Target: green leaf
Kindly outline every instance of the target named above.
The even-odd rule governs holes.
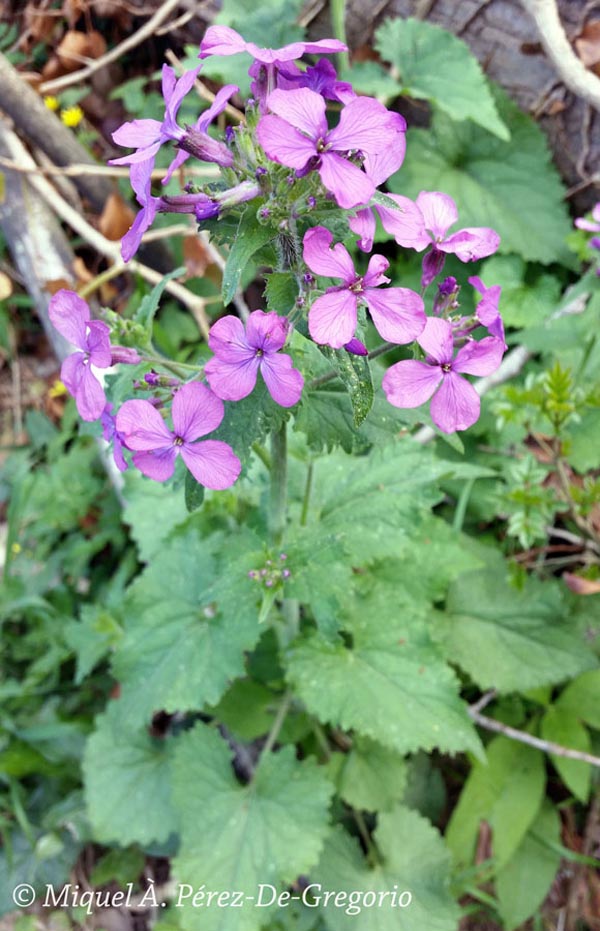
[[[350,805],[356,808],[371,811],[386,811],[402,799],[406,784],[407,771],[405,761],[402,756],[370,739],[358,736],[354,737],[352,749],[345,757],[337,754],[332,758],[338,765],[336,780],[340,796]]]
[[[559,706],[550,706],[545,713],[541,722],[541,734],[544,739],[559,744],[564,747],[589,753],[591,752],[591,745],[589,733],[581,723],[578,716],[575,712]],[[588,800],[591,786],[591,765],[582,761],[573,760],[550,753],[552,762],[564,783],[577,799],[585,804]]]
[[[250,456],[253,443],[262,441],[268,433],[273,432],[281,427],[289,415],[289,411],[276,404],[272,399],[260,374],[256,386],[250,395],[237,402],[224,402],[225,416],[219,428],[211,434],[211,438],[223,441],[230,445],[243,463],[247,463]]]
[[[233,734],[244,741],[251,741],[267,733],[271,726],[277,701],[272,691],[264,686],[250,679],[241,679],[234,682],[214,710],[214,714],[218,721],[222,722]]]
[[[349,353],[344,350],[334,350],[325,346],[319,346],[320,350],[328,359],[340,378],[346,389],[352,406],[354,427],[358,428],[366,418],[373,404],[374,392],[368,357],[364,356],[359,356]]]
[[[74,650],[77,656],[75,683],[79,685],[92,670],[109,652],[119,642],[122,632],[120,625],[110,612],[98,604],[83,604],[81,611],[81,619],[70,623],[64,629],[65,642]]]
[[[177,817],[171,803],[171,780],[170,775],[171,739],[153,739],[146,729],[132,730],[123,727],[120,700],[114,700],[109,704],[107,712],[98,718],[96,730],[88,740],[83,761],[86,800],[95,840],[102,843],[117,843],[123,846],[136,842],[142,845],[165,841],[178,827]]]
[[[324,922],[330,931],[398,931],[456,931],[459,915],[458,908],[449,891],[450,857],[438,832],[424,819],[415,812],[400,806],[393,811],[379,816],[374,839],[383,861],[369,870],[356,842],[338,828],[327,843],[318,867],[310,878],[322,887],[322,891],[330,890],[357,894],[371,891],[376,894],[366,900],[382,904],[358,909],[355,898],[355,911],[348,914],[349,899],[343,907],[332,907],[331,900],[323,910]],[[407,907],[399,907],[399,902],[403,893],[410,893],[411,901]]]
[[[561,710],[570,711],[580,720],[600,731],[600,670],[592,670],[579,676],[564,689],[556,703]]]
[[[492,850],[496,868],[501,869],[512,857],[536,818],[543,799],[546,779],[543,753],[528,746],[501,736],[493,739],[486,748],[488,762],[476,762],[466,782],[457,805],[452,814],[446,834],[446,841],[457,863],[469,866],[474,853],[481,821],[486,820],[492,829]]]
[[[136,543],[141,562],[149,562],[152,557],[163,549],[164,542],[174,528],[185,520],[187,512],[182,494],[174,494],[172,486],[150,481],[135,470],[128,470],[125,476],[125,488],[123,493],[126,503],[123,513],[123,519],[130,528],[132,537]]]
[[[560,821],[558,813],[549,801],[544,801],[536,818],[516,851],[503,869],[496,876],[496,887],[500,913],[506,931],[511,931],[532,916],[542,904],[552,884],[561,861],[561,854],[552,845],[556,848],[560,841]]]
[[[252,648],[259,637],[258,613],[260,594],[246,573],[264,559],[262,546],[251,533],[241,533],[226,542],[217,537],[205,540],[191,527],[176,535],[127,591],[123,614],[127,619],[124,636],[114,656],[114,673],[122,688],[120,704],[122,718],[133,725],[144,723],[159,708],[169,712],[202,708],[205,703],[216,704],[231,679],[244,673],[244,651]]]
[[[577,626],[571,620],[560,588],[551,581],[528,580],[522,590],[517,590],[506,582],[504,565],[498,561],[498,568],[466,573],[458,578],[451,586],[448,595],[445,614],[440,616],[441,631],[445,636],[445,649],[450,659],[460,665],[482,689],[494,688],[504,692],[517,691],[560,682],[598,664]]]
[[[479,752],[480,744],[458,692],[458,680],[429,639],[425,626],[407,597],[406,604],[391,601],[389,591],[374,583],[370,596],[361,598],[358,592],[351,593],[346,617],[340,618],[346,641],[331,642],[319,634],[310,634],[291,648],[288,655],[288,677],[307,708],[324,722],[355,731],[399,753],[408,753],[420,748],[430,750],[436,747],[451,752],[467,749]]]
[[[498,283],[502,285],[501,308],[504,321],[507,326],[525,328],[540,324],[554,314],[560,299],[561,287],[560,281],[551,274],[539,274],[531,281],[526,281],[527,268],[524,260],[514,254],[505,256],[494,256],[483,263],[480,275],[488,285]]]
[[[202,506],[205,496],[205,488],[195,478],[189,470],[186,472],[184,490],[185,504],[187,509],[190,513]]]
[[[299,294],[298,285],[294,274],[290,272],[274,272],[266,276],[266,282],[265,295],[269,312],[273,311],[279,314],[286,314],[294,308]]]
[[[598,437],[600,433],[600,410],[594,409],[585,412],[580,419],[569,427],[569,463],[581,474],[596,468],[598,461]]]
[[[215,731],[199,723],[193,730],[180,738],[173,767],[174,798],[182,823],[181,849],[174,863],[174,871],[179,882],[189,883],[195,888],[204,883],[207,890],[238,890],[256,896],[259,884],[290,884],[316,864],[328,829],[327,809],[332,788],[323,771],[312,760],[296,761],[293,747],[285,748],[261,761],[249,786],[239,786],[231,767],[229,748]],[[205,931],[256,931],[265,920],[265,910],[246,903],[244,908],[182,908],[183,927]]]
[[[151,333],[154,317],[157,311],[163,293],[168,283],[175,278],[185,274],[185,267],[179,267],[164,275],[160,282],[153,288],[151,292],[144,297],[139,306],[133,319],[134,322],[144,327],[148,334]]]
[[[441,111],[434,114],[431,129],[408,130],[407,156],[401,169],[389,182],[391,190],[414,198],[422,190],[444,191],[455,199],[459,210],[459,227],[486,226],[494,228],[501,236],[500,253],[515,253],[530,261],[539,261],[546,264],[569,259],[565,251],[564,240],[571,227],[564,202],[564,190],[556,170],[552,164],[546,139],[539,127],[497,88],[495,94],[500,114],[511,130],[511,142],[503,142],[469,122],[454,123]]]
[[[510,138],[509,130],[499,115],[487,81],[479,64],[466,43],[441,27],[418,19],[387,19],[376,31],[376,47],[383,59],[390,62],[398,73],[398,80],[405,93],[414,98],[429,100],[456,120],[470,119],[504,141]]]
[[[222,298],[225,306],[232,301],[239,286],[241,277],[247,264],[253,255],[273,238],[273,232],[271,228],[260,224],[254,213],[254,208],[248,207],[241,218],[236,236],[228,254],[222,280]]]

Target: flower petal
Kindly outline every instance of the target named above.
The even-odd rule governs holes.
[[[178,453],[178,448],[172,445],[166,448],[144,451],[135,452],[132,458],[133,464],[145,475],[154,480],[162,482],[168,480],[173,474],[175,463]]]
[[[359,236],[357,243],[359,250],[366,252],[370,252],[372,248],[376,229],[376,223],[374,211],[370,208],[365,208],[358,211],[355,217],[348,218],[348,224],[351,230]]]
[[[173,445],[173,434],[168,428],[157,409],[147,400],[136,399],[125,401],[116,414],[115,421],[117,432],[122,435],[124,443],[129,449],[143,451],[158,449]]]
[[[404,119],[400,114],[394,113],[389,124],[390,136],[390,142],[379,151],[373,154],[366,153],[364,163],[365,171],[377,187],[387,180],[394,173],[399,170],[404,160],[406,149],[406,141],[405,137],[406,123]]]
[[[333,290],[316,299],[309,312],[308,321],[310,335],[315,342],[337,348],[341,348],[353,338],[357,323],[357,297],[348,290]]]
[[[460,430],[465,430],[478,420],[480,409],[480,400],[479,396],[471,384],[465,379],[453,372],[444,373],[443,382],[432,401],[430,411],[433,422],[445,433],[450,433]]]
[[[232,28],[225,26],[210,26],[206,31],[201,43],[199,57],[203,59],[212,55],[219,55],[228,56],[247,51],[247,44],[243,37]]]
[[[378,290],[368,289],[364,292],[364,297],[372,317],[375,327],[382,338],[394,343],[405,344],[417,339],[424,330],[426,319],[423,300],[417,293],[409,289],[397,287]]]
[[[266,115],[261,118],[257,127],[257,137],[260,144],[269,158],[276,162],[298,170],[304,168],[307,162],[317,154],[315,142],[303,135],[283,119],[273,115]]]
[[[221,88],[216,95],[214,100],[208,109],[201,114],[196,125],[199,131],[206,132],[210,124],[216,116],[220,115],[226,107],[231,97],[240,90],[237,85],[230,84]]]
[[[273,400],[282,407],[293,407],[300,399],[304,383],[302,374],[294,368],[292,358],[286,354],[280,353],[270,356],[263,357],[260,367],[261,373]]]
[[[458,352],[452,364],[452,371],[460,372],[478,376],[486,376],[496,371],[502,360],[505,348],[503,340],[490,336],[478,341],[467,342]]]
[[[242,321],[234,315],[227,315],[214,323],[209,332],[208,344],[213,353],[221,360],[233,364],[237,364],[247,361],[255,355],[254,349],[249,344]]]
[[[462,262],[473,261],[489,256],[497,251],[500,241],[500,235],[490,228],[466,228],[454,234],[443,242],[438,243],[438,247],[441,251],[455,254]]]
[[[144,149],[154,144],[160,139],[162,123],[154,119],[137,119],[135,120],[126,122],[112,133],[112,139],[117,145],[140,149]]]
[[[273,91],[267,98],[267,106],[270,111],[283,119],[292,126],[315,140],[327,134],[327,122],[325,116],[326,104],[321,95],[307,88],[299,88],[292,90],[285,91],[278,89]]]
[[[362,170],[350,162],[332,152],[324,152],[321,157],[321,165],[318,170],[322,181],[326,189],[333,193],[338,204],[342,208],[347,209],[368,203],[375,190],[373,183]]]
[[[53,327],[72,345],[83,350],[87,349],[87,332],[86,325],[91,317],[89,306],[80,296],[71,290],[61,289],[54,294],[49,303],[48,314]]]
[[[334,149],[338,151],[359,150],[366,154],[376,155],[389,147],[394,138],[395,133],[390,118],[390,113],[382,104],[370,97],[357,97],[343,107],[338,125],[327,134],[327,142]]]
[[[370,258],[367,271],[363,278],[364,288],[375,288],[387,283],[391,280],[383,274],[389,267],[389,261],[382,255],[375,254]]]
[[[229,401],[237,401],[248,396],[254,390],[259,366],[259,358],[254,354],[248,359],[234,363],[223,361],[217,357],[212,358],[205,366],[205,374],[211,389],[219,398]]]
[[[104,410],[106,403],[106,396],[103,388],[99,381],[93,372],[90,364],[83,364],[80,369],[81,376],[75,394],[75,400],[78,411],[83,420],[90,422],[98,420],[101,416]]]
[[[401,195],[387,194],[397,205],[398,210],[378,204],[376,208],[380,216],[384,229],[394,237],[397,243],[405,247],[421,251],[431,244],[431,236],[426,232],[424,218],[419,207],[410,199]]]
[[[185,443],[181,450],[182,458],[190,471],[199,483],[210,489],[221,490],[228,488],[235,483],[241,471],[241,463],[229,445],[221,441],[210,440],[192,444]]]
[[[289,324],[287,318],[280,316],[275,312],[266,313],[261,310],[256,310],[250,314],[246,324],[246,339],[253,350],[261,350],[265,353],[272,354],[280,350],[285,344],[289,330]]]
[[[307,231],[303,240],[303,257],[306,264],[315,274],[333,278],[340,278],[346,283],[352,283],[356,278],[356,273],[352,259],[343,244],[337,243],[332,249],[333,236],[331,232],[322,226],[316,226]]]
[[[191,382],[184,385],[176,391],[173,401],[172,410],[173,425],[175,434],[183,438],[186,443],[192,442],[200,437],[213,432],[222,422],[224,415],[224,407],[221,399],[205,385],[198,382]]]
[[[415,360],[405,360],[392,365],[386,372],[382,381],[382,386],[389,404],[401,408],[415,408],[429,400],[439,384],[442,374],[439,366],[434,366]]]
[[[435,239],[442,240],[445,236],[448,228],[458,220],[458,212],[455,202],[450,196],[440,192],[431,192],[421,191],[415,200],[424,218],[425,228],[431,232]]]
[[[91,364],[99,368],[107,368],[111,366],[112,362],[112,354],[110,344],[110,329],[108,325],[102,321],[90,321],[87,325],[88,329],[87,340],[87,349],[90,354],[90,360]]]
[[[85,356],[83,352],[76,352],[66,357],[62,363],[60,373],[60,378],[62,382],[71,396],[75,397],[79,385],[83,374],[83,369],[85,366]]]
[[[448,321],[434,317],[428,317],[424,329],[418,338],[418,342],[425,352],[437,362],[441,364],[448,364],[452,362],[453,348],[453,338],[451,325]]]

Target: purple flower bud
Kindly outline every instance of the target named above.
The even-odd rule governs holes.
[[[296,179],[294,175],[289,175],[286,177],[286,181],[289,186],[293,185]]]
[[[231,144],[235,136],[234,128],[228,125],[225,130],[225,137],[227,144]]]
[[[225,144],[192,126],[187,126],[183,137],[178,143],[180,148],[197,159],[208,162],[213,162],[223,167],[232,167],[234,163],[234,157]]]
[[[309,273],[305,273],[303,276],[303,281],[307,284],[311,284],[314,280],[314,276]]]
[[[457,298],[460,291],[460,287],[454,277],[450,276],[442,281],[438,286],[438,292],[434,300],[433,307],[433,313],[437,316],[443,316],[446,312],[454,310],[459,306]]]
[[[288,557],[286,553],[281,553],[279,557],[281,561],[286,561]]]
[[[457,280],[452,276],[447,276],[438,286],[439,295],[442,297],[445,297],[450,295],[457,290]]]
[[[111,346],[111,366],[118,363],[129,364],[138,364],[141,360],[141,358],[135,349],[119,346]]]
[[[254,570],[250,570],[247,575],[248,575],[248,578],[255,580],[257,579],[258,575],[256,571]]]
[[[211,201],[197,204],[194,211],[195,217],[199,222],[206,219],[210,219],[218,216],[220,212],[220,207],[218,204]]]
[[[268,588],[272,587],[273,585],[274,584],[272,579],[267,579],[265,582],[265,586]]]
[[[255,171],[255,175],[257,179],[267,174],[267,169],[261,166],[258,166]]]
[[[349,342],[345,344],[343,348],[349,353],[355,355],[364,356],[368,356],[368,350],[360,340],[353,338]]]
[[[425,254],[422,260],[422,271],[421,286],[424,288],[428,287],[433,281],[442,271],[445,263],[446,256],[444,252],[438,249],[434,245],[432,249]]]
[[[316,198],[312,195],[308,197],[307,202],[308,205],[311,209],[317,206],[317,202]]]
[[[269,208],[265,207],[261,207],[259,211],[259,217],[266,219],[270,216],[270,212]]]
[[[144,380],[148,386],[155,387],[159,385],[160,378],[159,374],[152,370],[152,371],[144,375]]]
[[[290,570],[286,569],[283,569],[282,572],[282,577],[283,579],[287,579],[289,578],[291,574]]]
[[[267,574],[267,570],[263,568],[264,569],[261,569],[259,574],[261,578],[264,578]]]

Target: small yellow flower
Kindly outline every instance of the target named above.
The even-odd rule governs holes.
[[[45,105],[48,109],[52,111],[56,111],[59,109],[60,105],[58,98],[54,96],[50,95],[46,95],[43,99]]]
[[[22,547],[21,546],[18,542],[14,542],[11,546],[11,551],[13,555],[17,555],[22,551]]]
[[[49,391],[49,398],[57,398],[65,396],[67,393],[66,389],[64,385],[61,380],[56,380],[50,388]]]
[[[68,127],[73,128],[79,125],[85,115],[79,106],[76,105],[60,111],[60,116],[63,124]]]

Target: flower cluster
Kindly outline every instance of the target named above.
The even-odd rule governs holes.
[[[55,294],[49,311],[53,324],[76,350],[63,364],[61,377],[84,420],[100,420],[105,438],[111,442],[119,469],[132,464],[150,478],[165,482],[173,473],[178,455],[198,482],[215,490],[231,486],[242,469],[234,450],[221,440],[205,438],[221,425],[226,407],[250,395],[261,378],[275,403],[289,409],[303,401],[304,377],[290,353],[292,330],[329,351],[367,355],[363,332],[369,319],[380,337],[393,347],[413,345],[413,357],[394,363],[385,374],[382,386],[391,405],[416,408],[430,399],[432,421],[445,432],[467,429],[479,415],[479,396],[465,375],[486,376],[498,367],[506,347],[499,309],[500,286],[487,287],[476,275],[468,280],[480,297],[472,315],[461,315],[458,282],[451,276],[441,282],[427,312],[427,290],[441,274],[448,254],[464,263],[488,257],[498,249],[499,236],[490,228],[465,227],[452,232],[459,219],[455,203],[446,193],[424,190],[414,199],[377,190],[402,166],[406,149],[404,117],[374,99],[357,95],[325,58],[306,65],[302,56],[345,51],[340,41],[296,42],[279,49],[260,48],[226,26],[211,26],[204,36],[198,56],[247,54],[251,57],[252,99],[247,102],[245,122],[218,131],[212,125],[218,116],[221,124],[238,87],[226,85],[192,125],[182,125],[178,117],[185,97],[191,93],[202,63],[178,77],[168,65],[162,71],[163,120],[138,119],[125,123],[112,135],[116,144],[134,150],[111,163],[129,166],[131,183],[140,210],[122,242],[123,259],[131,259],[158,213],[191,214],[201,227],[232,213],[244,237],[246,222],[269,227],[268,239],[280,258],[275,270],[288,276],[298,295],[293,310],[254,310],[244,321],[229,313],[212,325],[207,343],[212,354],[186,381],[151,370],[137,376],[132,390],[144,389],[151,396],[126,400],[115,413],[107,400],[97,372],[118,363],[156,362],[134,350],[111,345],[108,324],[92,318],[88,304],[71,291]],[[378,219],[399,246],[422,253],[421,292],[390,283],[388,259],[379,254],[355,261],[341,239],[357,234],[359,251],[371,253]],[[153,192],[152,173],[161,147],[175,147],[163,184],[167,184],[190,157],[219,166],[221,180],[201,185],[187,184],[183,193]],[[332,100],[338,117],[327,113]],[[583,227],[600,231],[600,223]]]

